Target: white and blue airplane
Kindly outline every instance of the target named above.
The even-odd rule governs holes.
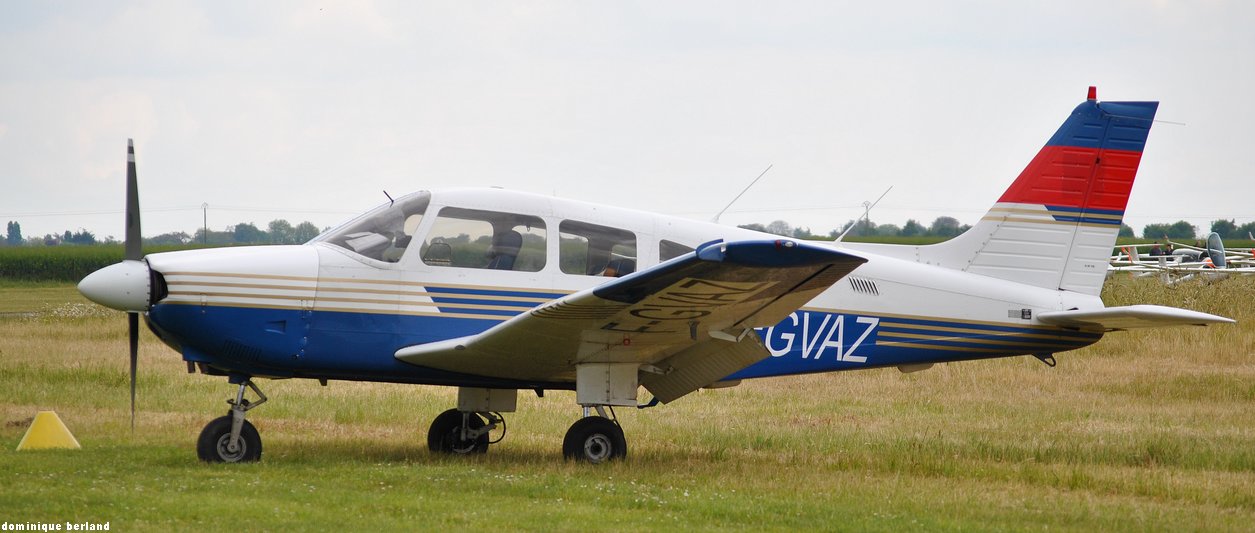
[[[1234,322],[1226,317],[1149,304],[1106,308],[1099,295],[1157,102],[1097,102],[1094,88],[978,223],[951,241],[921,246],[799,241],[732,227],[595,204],[497,189],[426,190],[395,199],[302,245],[210,249],[142,255],[133,147],[128,146],[126,260],[90,274],[78,286],[88,299],[130,314],[132,424],[139,317],[187,362],[189,372],[225,377],[236,387],[229,414],[209,422],[198,439],[198,456],[208,462],[257,461],[263,442],[245,414],[266,401],[257,378],[373,381],[458,387],[457,406],[434,418],[427,443],[434,453],[484,453],[505,412],[515,412],[518,391],[573,390],[583,413],[567,432],[561,449],[566,458],[594,463],[626,457],[626,440],[612,408],[639,405],[642,386],[655,402],[669,403],[699,389],[727,387],[751,378],[887,367],[909,372],[952,361],[1031,355],[1053,366],[1053,354],[1094,344],[1107,332],[1132,328]]]

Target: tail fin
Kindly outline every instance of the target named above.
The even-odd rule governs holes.
[[[954,239],[920,249],[920,259],[952,268],[1041,287],[1099,295],[1141,157],[1158,102],[1098,102],[1092,87],[1088,100],[1080,104],[976,226]]]

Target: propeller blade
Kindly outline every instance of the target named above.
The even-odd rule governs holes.
[[[143,257],[142,250],[142,243],[140,229],[140,214],[135,157],[132,139],[128,139],[127,164],[125,244],[125,260],[139,260]]]
[[[125,259],[138,261],[143,257],[137,177],[133,140],[128,138],[127,159],[126,206],[125,221]],[[131,429],[134,433],[136,413],[136,398],[137,364],[139,332],[139,313],[130,312],[128,316],[129,342]]]
[[[138,353],[139,327],[139,317],[138,313],[128,313],[130,360],[130,396],[131,418],[131,429],[133,434],[135,428],[136,408],[137,357]]]

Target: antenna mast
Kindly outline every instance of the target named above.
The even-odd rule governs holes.
[[[712,222],[718,223],[720,216],[756,183],[775,165],[770,163],[769,166],[763,171],[748,185],[730,202],[712,218]]]

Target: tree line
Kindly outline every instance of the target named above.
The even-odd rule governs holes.
[[[265,231],[250,222],[228,226],[222,231],[199,229],[192,234],[184,232],[171,232],[143,239],[145,245],[182,245],[197,244],[221,246],[243,244],[298,244],[306,242],[319,234],[321,230],[311,222],[305,221],[294,226],[285,219],[276,219],[267,224]],[[745,224],[738,227],[779,235],[803,239],[834,239],[849,230],[848,235],[856,237],[881,236],[912,237],[953,237],[971,228],[950,216],[940,216],[927,226],[911,218],[901,227],[894,224],[877,224],[866,218],[847,221],[841,228],[832,230],[825,235],[812,233],[809,227],[794,227],[784,220],[776,220],[765,225],[758,223]],[[101,239],[87,229],[27,237],[23,237],[20,222],[8,221],[6,234],[0,245],[19,246],[91,245],[117,243],[116,239],[111,236]],[[1145,239],[1196,239],[1202,236],[1196,227],[1183,220],[1172,223],[1155,223],[1144,226],[1141,237]],[[1223,239],[1246,239],[1255,233],[1255,220],[1240,225],[1233,219],[1218,219],[1211,222],[1209,232],[1216,232]],[[1119,235],[1123,237],[1136,238],[1133,228],[1121,223]]]
[[[877,224],[867,218],[847,221],[841,228],[832,230],[825,235],[815,234],[807,227],[794,227],[782,219],[767,224],[754,223],[737,226],[746,229],[803,239],[834,239],[849,230],[848,236],[856,237],[879,236],[914,237],[954,237],[970,228],[952,217],[940,216],[927,226],[913,219],[908,219],[905,225]],[[1159,223],[1149,224],[1144,227],[1141,237],[1145,239],[1169,239],[1182,240],[1199,238],[1210,232],[1215,232],[1223,239],[1247,239],[1255,233],[1255,221],[1239,225],[1232,219],[1219,219],[1212,221],[1208,232],[1200,233],[1198,228],[1183,220],[1172,223]],[[1122,222],[1119,232],[1120,237],[1137,238],[1133,228]]]
[[[200,244],[214,246],[264,244],[301,244],[317,236],[322,231],[310,221],[304,221],[294,226],[285,219],[277,219],[270,222],[264,230],[249,222],[228,226],[222,231],[199,229],[192,234],[184,232],[170,232],[142,239],[145,245],[185,245]],[[98,238],[94,233],[81,228],[77,231],[68,230],[58,234],[23,237],[20,222],[8,221],[6,235],[0,244],[11,246],[43,246],[115,244],[119,242],[114,236]]]
[[[769,233],[803,239],[834,239],[848,231],[847,236],[859,237],[876,236],[921,237],[952,237],[964,232],[972,226],[962,224],[954,217],[942,216],[934,220],[930,225],[926,226],[913,219],[909,219],[903,226],[892,224],[877,224],[867,218],[847,221],[841,228],[832,230],[825,235],[815,234],[807,227],[793,227],[785,221],[777,220],[765,225],[757,223],[745,224],[737,227]]]

